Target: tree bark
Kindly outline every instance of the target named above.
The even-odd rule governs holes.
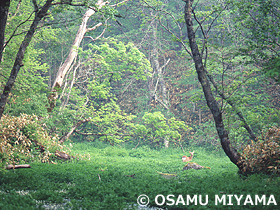
[[[8,14],[9,9],[10,5],[10,0],[1,0],[0,3],[0,62],[1,64],[4,47],[5,39],[5,30]]]
[[[214,97],[212,93],[211,87],[203,64],[202,57],[199,51],[198,46],[196,42],[194,28],[193,30],[192,13],[192,6],[193,0],[183,0],[186,2],[185,7],[185,20],[187,27],[188,37],[193,59],[195,64],[195,66],[199,81],[202,87],[207,104],[213,116],[215,122],[216,128],[222,147],[226,154],[233,163],[239,167],[237,163],[239,162],[240,157],[236,150],[232,147],[229,139],[228,132],[225,128],[223,122],[222,113],[217,102]]]
[[[74,60],[78,54],[78,49],[80,46],[82,40],[83,40],[84,36],[88,31],[93,30],[102,25],[102,23],[98,23],[95,27],[91,28],[87,28],[87,23],[89,19],[96,11],[92,9],[88,9],[84,15],[82,19],[82,22],[79,28],[69,53],[66,59],[63,64],[59,69],[53,83],[52,88],[52,92],[49,96],[48,98],[50,107],[48,108],[48,112],[52,112],[52,111],[55,106],[58,95],[57,91],[60,89],[64,80],[65,76],[69,70]],[[102,0],[98,0],[96,4],[96,6],[98,10],[102,8],[103,6],[107,4],[107,3]]]
[[[16,58],[8,80],[4,88],[0,101],[0,120],[2,116],[4,111],[4,109],[6,104],[10,93],[13,86],[17,77],[18,73],[20,69],[23,65],[23,61],[25,52],[31,41],[39,23],[44,16],[46,16],[48,11],[52,4],[53,0],[47,0],[43,7],[42,6],[40,10],[38,10],[36,3],[36,1],[32,1],[34,2],[35,12],[35,16],[33,21],[28,31],[23,40],[16,56]]]

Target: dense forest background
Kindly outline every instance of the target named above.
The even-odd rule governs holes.
[[[57,142],[72,141],[106,141],[113,145],[127,142],[136,146],[147,145],[154,148],[199,146],[214,150],[221,150],[221,145],[212,114],[207,105],[197,74],[190,45],[185,17],[185,6],[189,1],[176,0],[170,1],[141,0],[133,1],[39,1],[15,0],[10,2],[5,28],[4,46],[1,50],[0,83],[1,95],[1,107],[4,111],[2,118],[2,126],[14,123],[22,124],[20,136],[33,136],[36,141],[43,138],[36,131],[42,128],[48,138]],[[210,1],[200,0],[192,2],[193,27],[204,67],[211,85],[211,90],[223,116],[223,122],[232,145],[240,151],[253,140],[265,140],[269,128],[279,127],[280,105],[279,96],[280,60],[279,56],[280,2],[276,0],[256,0],[244,1],[228,0]],[[34,22],[47,3],[51,4],[46,13],[42,16],[26,49],[23,60],[16,75],[12,75],[20,52],[19,47],[24,44]],[[5,90],[10,77],[16,79],[6,102],[3,106]],[[2,127],[3,137],[7,130]],[[248,133],[246,126],[253,132]]]

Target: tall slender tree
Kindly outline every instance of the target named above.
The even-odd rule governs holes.
[[[8,99],[9,95],[14,84],[20,69],[24,64],[23,63],[24,55],[26,50],[29,45],[40,22],[48,13],[49,8],[53,5],[52,4],[53,0],[47,0],[43,6],[39,8],[38,4],[37,4],[36,0],[33,0],[35,15],[31,25],[22,42],[18,51],[13,67],[11,71],[10,76],[4,88],[0,101],[0,120],[3,114],[4,110],[4,109]]]
[[[184,11],[185,15],[185,21],[187,26],[188,38],[193,60],[195,64],[195,66],[199,81],[202,87],[207,104],[213,116],[215,122],[216,128],[222,147],[226,154],[234,164],[236,164],[239,168],[238,162],[240,157],[236,150],[232,147],[229,138],[228,132],[225,128],[223,121],[222,113],[218,104],[218,103],[213,95],[210,84],[203,62],[202,55],[199,50],[196,40],[195,32],[193,27],[192,14],[192,8],[193,0],[183,0],[186,2]]]
[[[3,51],[4,50],[5,34],[6,23],[7,21],[8,13],[10,5],[10,0],[1,0],[0,3],[0,63],[1,63]]]

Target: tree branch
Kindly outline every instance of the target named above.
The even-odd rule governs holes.
[[[78,127],[82,124],[91,120],[91,118],[89,118],[81,120],[75,124],[67,134],[62,137],[61,138],[59,141],[61,143],[62,143],[70,137],[77,127]]]
[[[114,7],[115,7],[119,5],[123,4],[131,0],[123,0],[123,1],[109,6]]]
[[[98,136],[134,136],[130,134],[121,134],[117,133],[111,134],[97,133],[84,133],[79,131],[75,131],[75,133],[77,133],[81,135],[87,136],[91,135]]]

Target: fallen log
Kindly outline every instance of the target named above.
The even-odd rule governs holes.
[[[27,168],[31,168],[31,166],[27,164],[19,165],[10,165],[12,164],[6,166],[7,171],[8,170],[12,169]]]
[[[55,156],[56,156],[61,159],[65,160],[69,160],[75,157],[73,156],[72,156],[64,152],[57,150],[56,149]]]

